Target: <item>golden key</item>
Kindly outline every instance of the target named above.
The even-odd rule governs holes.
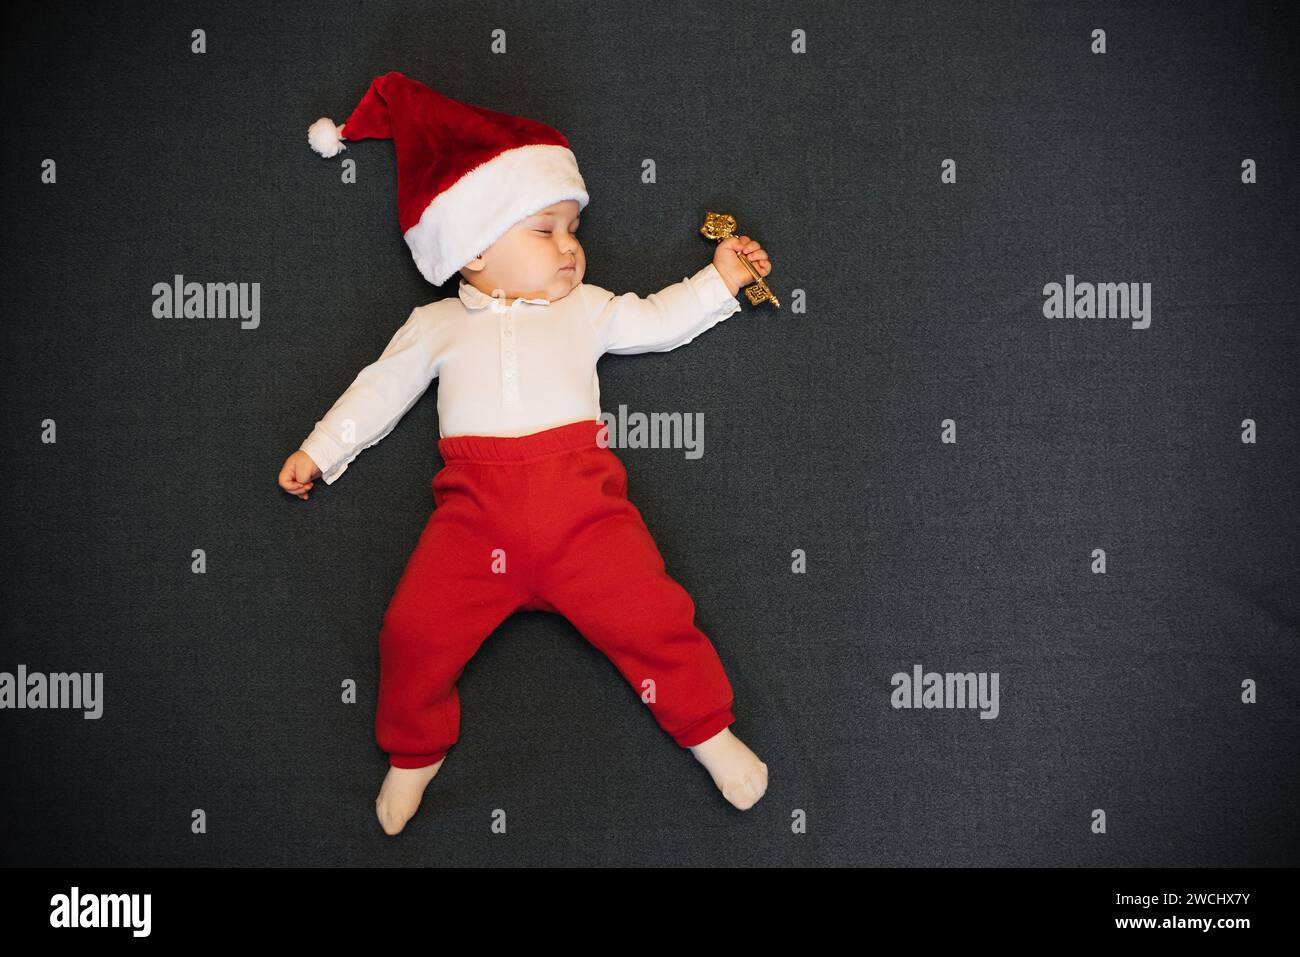
[[[752,305],[758,305],[765,301],[771,301],[779,310],[780,306],[779,301],[756,270],[751,262],[740,252],[736,250],[736,255],[754,278],[754,283],[746,286],[744,292]],[[736,233],[736,220],[731,215],[711,212],[706,213],[706,219],[700,231],[706,237],[720,242]]]

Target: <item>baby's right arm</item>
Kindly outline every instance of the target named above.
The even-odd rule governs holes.
[[[302,443],[301,448],[315,464],[326,484],[333,484],[360,452],[383,439],[424,393],[438,373],[440,352],[436,345],[434,304],[415,308],[403,327],[398,329],[379,358],[362,370]]]

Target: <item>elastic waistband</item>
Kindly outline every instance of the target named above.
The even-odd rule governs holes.
[[[607,447],[607,441],[598,443],[598,436],[606,426],[599,418],[574,422],[518,437],[509,437],[482,435],[462,435],[439,438],[438,447],[444,461],[461,460],[478,460],[508,462],[518,462],[560,452],[583,448]]]

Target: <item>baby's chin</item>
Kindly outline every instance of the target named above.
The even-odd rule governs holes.
[[[556,282],[557,290],[555,296],[556,300],[564,298],[568,295],[581,283],[583,275],[581,271],[576,270],[572,272],[560,272],[558,280]]]

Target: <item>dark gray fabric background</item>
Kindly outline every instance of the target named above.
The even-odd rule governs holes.
[[[59,710],[2,712],[6,862],[25,865],[450,864],[1296,865],[1298,846],[1297,247],[1297,27],[1290,3],[213,4],[44,2],[5,10],[4,111],[3,653],[0,670],[104,672],[104,717]],[[604,410],[703,412],[706,454],[623,448],[631,494],[722,657],[736,692],[737,732],[770,766],[769,793],[746,814],[727,805],[702,767],[662,731],[610,663],[558,615],[519,613],[493,634],[462,676],[462,736],[404,834],[386,838],[371,806],[387,765],[372,736],[381,615],[430,512],[437,458],[436,383],[390,435],[305,503],[276,488],[279,465],[417,305],[455,292],[422,280],[398,231],[392,143],[356,143],[357,185],[307,148],[306,126],[321,115],[343,122],[373,77],[394,68],[460,100],[549,122],[568,135],[592,195],[581,228],[593,284],[647,295],[707,264],[712,246],[696,233],[706,209],[728,211],[770,251],[781,310],[749,307],[678,351],[601,360]],[[1000,714],[891,708],[891,674],[925,670],[1000,673]],[[153,318],[151,288],[179,272],[191,281],[261,283],[261,321]],[[1044,319],[1043,285],[1081,281],[1152,283],[1151,328],[1116,319]],[[43,159],[57,160],[57,186],[39,182]],[[207,54],[190,53],[191,29],[207,30]],[[1108,53],[1089,52],[1092,29],[1106,29]],[[1239,181],[1244,158],[1258,162],[1258,184]],[[658,183],[640,183],[642,159],[656,160]],[[792,550],[807,550],[807,574],[791,574]],[[343,680],[357,681],[358,703],[339,703]],[[1241,703],[1242,680],[1258,682],[1258,704]],[[793,29],[807,30],[808,53],[790,52]],[[939,182],[944,159],[958,162],[957,184]],[[1106,549],[1107,574],[1091,573],[1092,549]],[[193,809],[207,812],[207,834],[190,833]],[[57,421],[57,444],[40,442],[43,420]],[[496,28],[507,31],[507,54],[489,52]],[[506,811],[508,834],[490,832],[493,810]],[[1239,441],[1245,418],[1257,422],[1258,443]],[[207,553],[207,574],[190,572],[193,549]],[[1090,833],[1093,809],[1106,811],[1106,834]],[[957,422],[958,444],[939,441],[947,418]]]

